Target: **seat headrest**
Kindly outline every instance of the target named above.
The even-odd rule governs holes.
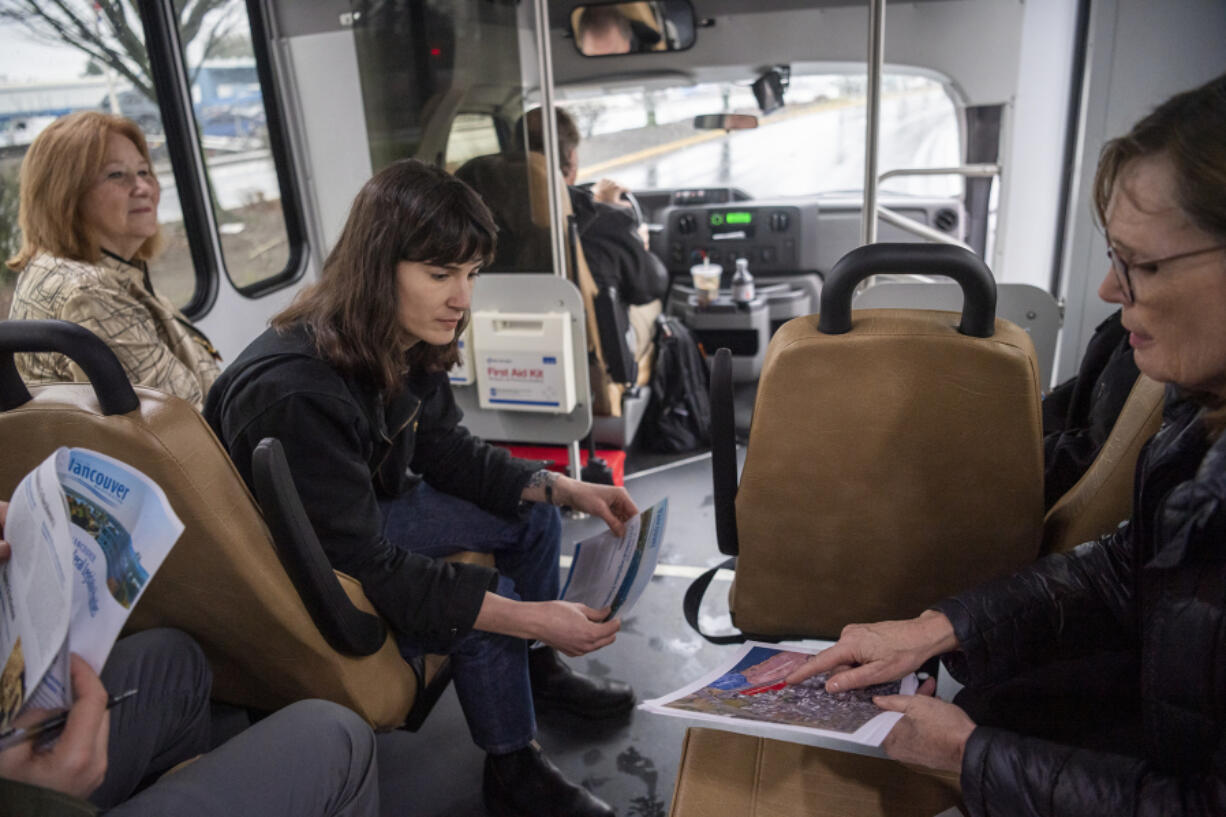
[[[542,272],[552,269],[552,256],[548,199],[548,179],[543,155],[535,153],[501,153],[475,157],[457,168],[455,175],[474,189],[491,210],[498,228],[498,239],[495,260],[488,270],[494,272],[512,272],[519,271]],[[563,214],[570,214],[570,203],[568,197],[564,197]]]

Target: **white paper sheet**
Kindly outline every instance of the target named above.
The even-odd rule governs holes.
[[[668,500],[664,499],[626,522],[624,535],[619,537],[607,530],[576,544],[571,566],[561,594],[563,600],[583,603],[595,609],[611,608],[610,618],[628,613],[640,596],[654,573],[667,519]]]
[[[753,732],[785,740],[807,742],[805,738],[831,739],[878,747],[902,714],[881,710],[872,703],[873,695],[914,694],[919,685],[913,673],[900,681],[847,692],[827,693],[824,674],[790,687],[782,680],[821,648],[786,647],[750,641],[719,668],[675,692],[640,704],[640,708],[654,713],[699,720],[717,728]]]
[[[12,498],[4,533],[14,552],[8,564],[0,566],[0,730],[8,729],[11,719],[26,709],[63,709],[72,705],[69,652],[77,653],[99,672],[129,613],[184,528],[160,487],[136,470],[110,457],[82,448],[60,448],[21,481]]]

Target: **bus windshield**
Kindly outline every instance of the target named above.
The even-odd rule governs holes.
[[[803,195],[835,191],[858,192],[864,187],[865,75],[793,74],[787,92],[787,105],[759,118],[757,129],[730,132],[694,129],[693,120],[696,115],[719,113],[759,113],[749,82],[712,82],[662,88],[655,86],[605,88],[591,87],[559,89],[560,103],[573,116],[580,130],[579,182],[610,176],[632,189],[738,187],[756,198]],[[926,76],[886,74],[883,81],[879,169],[957,166],[960,162],[959,127],[955,106],[944,85]],[[961,196],[962,179],[952,176],[894,177],[881,186],[884,191],[922,195]]]

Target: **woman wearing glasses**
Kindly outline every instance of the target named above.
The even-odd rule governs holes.
[[[171,393],[202,409],[205,394],[219,373],[218,356],[206,337],[167,299],[154,293],[146,265],[160,245],[157,211],[160,192],[145,138],[137,125],[126,118],[86,110],[60,118],[39,134],[24,157],[21,170],[19,219],[23,244],[7,265],[19,274],[10,313],[12,319],[61,319],[80,324],[102,338],[117,355],[133,383]],[[18,371],[28,382],[85,380],[84,373],[63,354],[17,354]]]
[[[1146,448],[1137,467],[1133,517],[1115,533],[938,604],[912,620],[848,626],[837,644],[788,677],[791,683],[827,671],[830,690],[847,690],[896,679],[938,655],[965,688],[956,705],[931,697],[935,684],[926,680],[920,695],[879,697],[878,705],[904,714],[883,745],[896,759],[959,772],[965,804],[971,815],[1226,814],[1226,433],[1226,122],[1226,75],[1174,97],[1103,149],[1094,186],[1096,213],[1108,238],[1110,264],[1098,294],[1119,306],[1139,370],[1169,386],[1163,427]]]

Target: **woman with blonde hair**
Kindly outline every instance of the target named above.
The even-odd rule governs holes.
[[[35,138],[21,166],[19,219],[22,235],[22,249],[6,263],[19,274],[9,317],[13,319],[61,319],[82,325],[104,340],[116,354],[134,384],[151,387],[182,398],[200,409],[208,390],[219,373],[218,356],[211,343],[168,299],[153,292],[147,265],[161,245],[157,214],[160,191],[147,143],[139,127],[129,119],[94,111],[81,111],[58,119]],[[29,382],[85,380],[84,373],[66,357],[56,353],[18,354],[18,371]]]

